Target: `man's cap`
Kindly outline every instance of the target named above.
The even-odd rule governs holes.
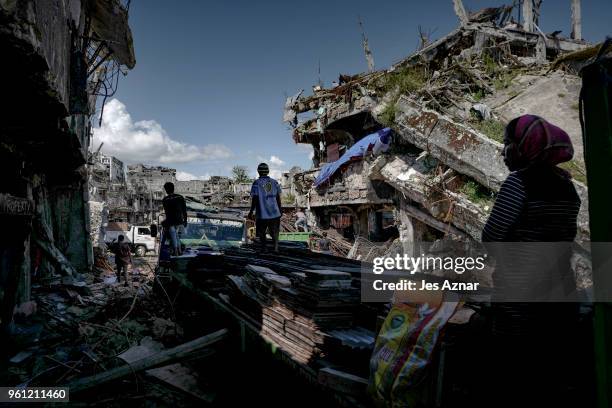
[[[258,173],[264,175],[268,174],[269,172],[269,166],[265,163],[260,163],[257,168]]]

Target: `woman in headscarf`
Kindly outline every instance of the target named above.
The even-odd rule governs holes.
[[[580,206],[580,200],[571,181],[571,176],[556,165],[571,160],[573,156],[573,148],[570,138],[565,131],[534,115],[525,115],[511,121],[506,127],[503,153],[504,161],[511,172],[503,184],[483,233],[483,241],[501,241],[505,242],[532,241],[554,242],[561,241],[574,241],[577,229],[576,219]]]
[[[565,131],[537,116],[525,115],[510,121],[505,130],[503,157],[510,173],[502,185],[482,235],[482,242],[505,242],[488,245],[496,260],[496,268],[493,276],[494,290],[491,309],[494,355],[498,357],[499,367],[509,377],[518,372],[522,377],[521,385],[514,383],[513,392],[517,396],[533,386],[537,387],[543,400],[550,402],[563,394],[559,377],[563,371],[556,364],[567,365],[572,355],[568,348],[562,351],[576,317],[576,303],[550,303],[551,299],[558,299],[576,290],[570,267],[571,245],[577,233],[577,216],[581,203],[568,172],[556,166],[573,158],[573,149],[571,140]],[[553,397],[551,389],[556,387],[557,395]],[[504,386],[497,382],[495,388]],[[534,244],[542,241],[549,244]],[[537,301],[549,303],[527,303]]]

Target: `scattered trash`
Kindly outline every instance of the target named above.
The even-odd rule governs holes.
[[[488,120],[492,118],[492,113],[490,108],[486,105],[481,103],[478,103],[473,105],[471,109],[479,114],[481,120]]]
[[[9,361],[10,363],[15,364],[20,364],[32,356],[33,353],[30,351],[22,351],[13,356]]]

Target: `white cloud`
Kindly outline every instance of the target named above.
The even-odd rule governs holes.
[[[211,176],[208,174],[206,174],[202,176],[197,176],[188,172],[181,171],[177,171],[176,174],[176,179],[179,181],[200,180],[206,180],[210,179]]]
[[[288,171],[285,166],[285,162],[277,156],[271,155],[269,159],[267,159],[262,156],[257,156],[256,158],[258,162],[267,163],[269,167],[270,171],[269,176],[279,181],[280,181],[283,172]],[[258,176],[256,170],[253,175],[256,179]]]
[[[276,169],[272,169],[271,167],[270,171],[269,176],[274,179],[280,182],[281,178],[282,178],[282,174],[284,171],[285,170]]]
[[[272,155],[268,161],[268,163],[270,170],[270,177],[278,181],[282,178],[282,173],[287,171],[284,166],[285,166],[285,162],[277,156]]]
[[[211,144],[199,146],[178,141],[171,138],[158,122],[153,120],[133,121],[124,104],[117,99],[113,99],[105,105],[101,126],[93,129],[93,147],[97,148],[101,143],[105,143],[100,151],[106,154],[118,157],[121,160],[131,163],[139,162],[148,163],[154,162],[163,164],[191,162],[197,160],[208,160],[225,159],[232,156],[231,150],[223,144]]]
[[[270,158],[269,163],[270,161],[270,165],[279,167],[284,166],[285,162],[278,157],[279,156],[272,155]]]

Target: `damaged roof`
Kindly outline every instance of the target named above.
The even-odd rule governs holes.
[[[91,15],[91,27],[97,38],[97,40],[105,42],[108,47],[111,51],[115,60],[129,69],[133,69],[136,63],[132,35],[130,27],[128,23],[128,11],[120,4],[118,0],[89,0],[88,5]]]

